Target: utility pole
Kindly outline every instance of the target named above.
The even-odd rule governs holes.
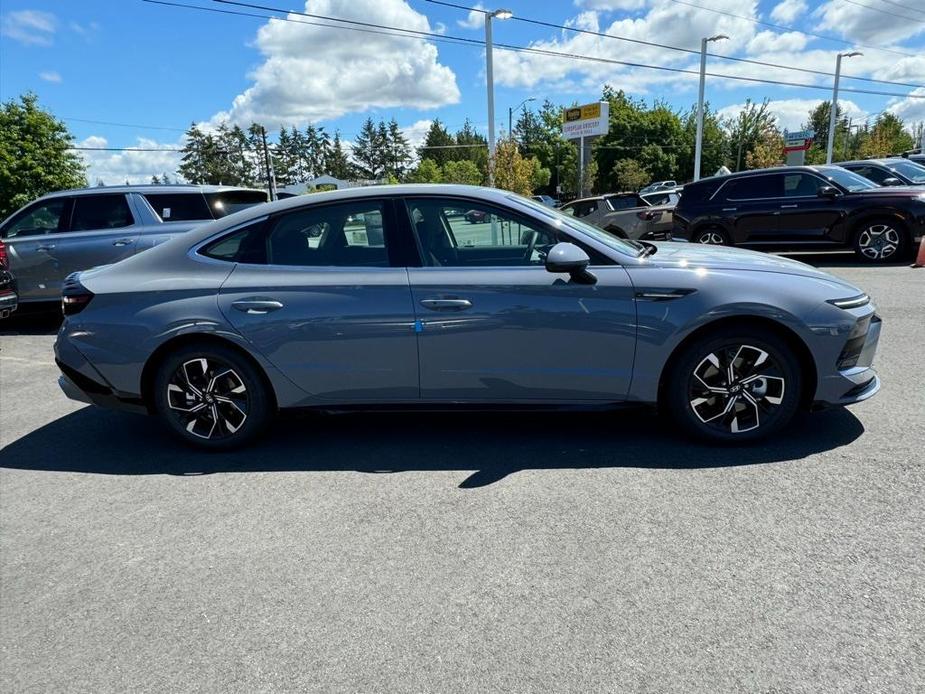
[[[706,51],[708,43],[730,38],[725,35],[720,34],[710,37],[701,38],[701,49],[697,122],[693,181],[698,181],[700,178],[702,150],[704,107],[705,76],[706,62]]]
[[[495,138],[494,107],[493,62],[492,21],[495,17],[502,20],[511,18],[513,14],[510,10],[500,9],[492,11],[485,11],[486,76],[487,88],[488,118],[488,142],[489,150],[488,185],[493,187],[494,179],[493,170],[496,146]]]
[[[829,130],[827,140],[826,163],[831,165],[833,158],[833,153],[838,105],[838,93],[840,76],[841,64],[843,58],[864,55],[856,51],[846,53],[839,53],[837,56],[832,100],[830,106]]]

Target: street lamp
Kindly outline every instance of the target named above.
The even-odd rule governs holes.
[[[837,58],[832,101],[830,105],[830,110],[829,127],[827,141],[826,163],[831,165],[833,157],[834,140],[837,109],[838,92],[840,76],[841,62],[843,58],[859,56],[864,55],[860,52],[856,51],[845,53],[838,53]]]
[[[529,97],[513,108],[509,107],[509,123],[508,136],[513,140],[512,129],[512,116],[513,112],[520,110],[526,103],[535,101],[537,99],[534,97]]]
[[[706,63],[706,51],[708,43],[730,38],[722,33],[708,38],[702,38],[701,43],[701,49],[697,119],[693,180],[698,181],[700,177],[702,150],[704,106],[705,75]]]
[[[486,72],[488,107],[488,135],[489,155],[488,178],[489,187],[493,185],[493,178],[492,164],[494,160],[495,152],[494,94],[493,79],[492,34],[492,20],[496,18],[502,20],[511,18],[514,14],[505,8],[492,11],[485,11]]]

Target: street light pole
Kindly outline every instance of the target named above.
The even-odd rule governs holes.
[[[829,127],[827,141],[826,164],[832,164],[835,133],[837,110],[838,93],[842,58],[847,57],[851,57],[863,55],[861,52],[854,51],[847,53],[839,53],[837,57],[832,100],[830,106],[830,110]]]
[[[523,101],[515,107],[509,107],[509,120],[508,137],[513,139],[512,128],[512,116],[513,112],[521,109],[526,103],[535,101],[535,97],[529,97]]]
[[[493,18],[507,19],[513,16],[512,11],[500,9],[490,12],[485,12],[486,71],[488,114],[488,139],[489,151],[488,182],[489,186],[493,185],[494,179],[492,167],[494,162],[495,152],[494,96],[493,73],[492,30],[492,22]]]
[[[701,167],[702,149],[704,106],[706,55],[707,43],[727,39],[729,37],[721,34],[706,38],[702,38],[701,43],[701,49],[699,83],[699,90],[697,114],[695,149],[695,156],[693,178],[694,182],[700,180]]]

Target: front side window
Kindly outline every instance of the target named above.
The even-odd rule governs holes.
[[[880,184],[891,176],[886,171],[869,166],[860,166],[862,167],[851,168],[849,170],[874,182]]]
[[[56,198],[26,210],[13,220],[3,231],[2,238],[9,238],[35,236],[42,235],[58,231],[62,224],[62,216],[66,208],[67,202],[66,198]]]
[[[727,182],[724,188],[726,200],[734,201],[741,200],[751,200],[781,197],[781,183],[779,174],[751,176],[732,180]]]
[[[878,188],[878,184],[858,174],[838,166],[821,166],[815,169],[820,174],[829,181],[834,183],[851,192],[858,192],[866,190],[870,190]]]
[[[819,188],[825,185],[822,180],[814,176],[803,173],[796,173],[794,174],[788,174],[783,176],[784,191],[784,197],[815,197]]]
[[[920,184],[925,183],[925,166],[905,160],[888,163],[891,171],[902,176],[916,184]]]
[[[108,194],[106,195],[93,195],[79,196],[75,198],[71,227],[71,231],[115,229],[130,226],[134,223],[126,198],[125,194]]]
[[[179,221],[212,220],[213,216],[203,195],[198,192],[193,193],[145,193],[144,197],[163,222]]]
[[[478,222],[472,222],[451,213],[460,203],[451,200],[432,198],[407,200],[408,212],[422,251],[425,265],[457,267],[482,266],[519,266],[544,265],[545,254],[557,241],[555,233],[542,225],[508,211],[479,203],[473,203],[469,210],[479,210]]]

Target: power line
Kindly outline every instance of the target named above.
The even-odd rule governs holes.
[[[320,15],[316,15],[290,10],[227,0],[214,0],[226,4],[233,4],[273,12],[317,17],[331,21],[375,27],[397,33],[385,34],[395,36],[407,36],[429,40],[451,40],[484,47],[486,42],[476,39],[472,39],[375,24]],[[680,74],[700,75],[696,70],[655,65],[569,53],[503,43],[493,43],[495,49],[554,57],[670,72]],[[708,76],[737,81],[820,90],[828,92],[832,88],[828,86],[716,73],[706,72]],[[925,94],[921,95],[850,88],[844,87],[840,91],[844,92],[906,98],[925,99]],[[197,9],[230,14],[242,13],[170,2],[163,0],[142,0],[150,3],[192,9]],[[248,14],[248,16],[305,24],[317,24],[286,17]],[[324,27],[351,30],[360,30],[353,27],[320,24]],[[382,33],[384,32],[365,29],[366,33]]]
[[[925,10],[910,7],[894,2],[891,0],[880,0],[887,4],[895,6],[904,10],[909,11],[917,12],[925,14]]]
[[[127,127],[144,129],[149,130],[157,130],[168,131],[184,132],[188,129],[163,126],[155,126],[136,124],[106,121],[60,116],[59,118],[67,121],[121,127]]]
[[[534,25],[615,40],[653,47],[661,48],[699,56],[701,51],[649,41],[589,30],[515,15],[509,19]],[[729,61],[789,70],[835,78],[835,73],[811,69],[719,54],[709,53],[711,57]],[[841,79],[850,79],[876,83],[917,88],[925,88],[923,84],[897,82],[872,78],[842,74]],[[426,0],[431,3],[471,11],[483,11],[478,8],[461,5],[443,0]],[[215,0],[221,2],[225,0]]]
[[[793,32],[816,38],[851,46],[880,51],[907,57],[918,57],[917,54],[881,47],[861,44],[834,37],[801,30],[789,26],[776,24],[757,20],[751,17],[713,8],[707,7],[683,0],[668,0],[672,2],[690,7],[747,21],[757,25],[765,26],[783,31]]]
[[[854,0],[843,0],[843,1],[856,6],[887,15],[889,15],[911,21],[925,23],[925,18],[910,17],[907,15],[903,15],[887,10],[877,8],[857,2]]]

